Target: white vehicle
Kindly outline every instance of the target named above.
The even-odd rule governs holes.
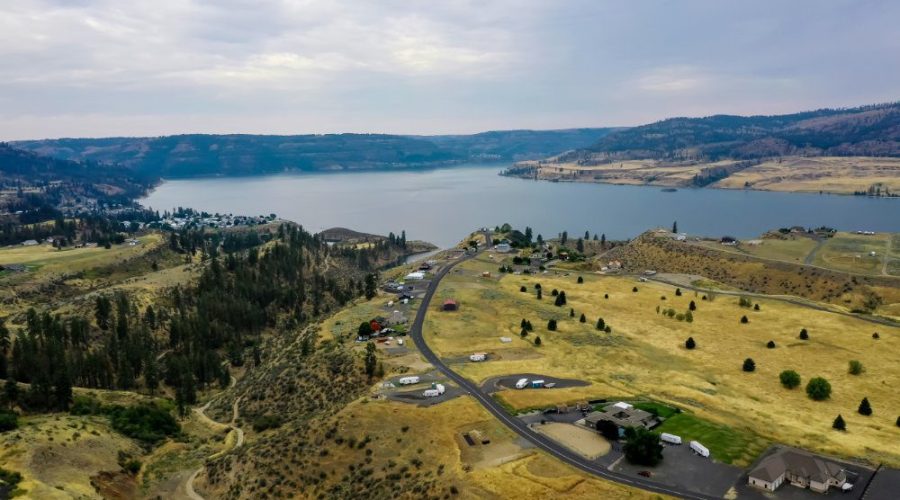
[[[540,380],[533,380],[531,384],[532,388],[541,388],[544,386],[544,382],[546,382],[542,379],[538,379]]]
[[[420,377],[418,376],[404,376],[406,377],[401,377],[398,381],[399,384],[404,385],[408,385],[415,384],[420,382]]]
[[[846,482],[841,486],[841,490],[844,492],[848,492],[852,490],[854,486],[852,483],[848,483]]]
[[[434,388],[428,389],[423,392],[423,397],[436,397],[442,395],[445,391],[444,385],[440,384],[434,384]]]
[[[676,435],[667,433],[662,433],[660,436],[661,441],[671,444],[678,445],[682,444],[682,438]]]
[[[528,378],[522,378],[517,381],[515,385],[516,389],[523,389],[527,386],[528,382]]]
[[[690,449],[700,456],[707,458],[711,455],[708,449],[700,443],[696,441],[690,441]]]
[[[485,353],[475,353],[469,356],[470,361],[474,362],[478,362],[483,361],[487,358]]]
[[[398,346],[399,345],[404,345],[404,340],[402,339],[397,339]]]

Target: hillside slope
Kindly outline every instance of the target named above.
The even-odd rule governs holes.
[[[269,135],[207,135],[201,134],[155,137],[38,140],[16,142],[15,147],[60,159],[125,165],[139,172],[165,177],[184,177],[214,175],[228,176],[266,174],[288,171],[307,171],[431,167],[472,160],[483,161],[515,160],[544,157],[577,148],[586,147],[613,129],[574,129],[550,131],[501,131],[470,135],[434,136],[410,136],[375,134],[340,134],[283,136]]]
[[[718,115],[700,118],[671,118],[650,124],[619,131],[602,138],[590,147],[568,156],[594,156],[611,159],[717,160],[722,159],[751,159],[776,156],[798,155],[813,156],[827,155],[844,156],[900,156],[900,102],[845,109],[827,109],[783,115],[765,116],[746,116]]]

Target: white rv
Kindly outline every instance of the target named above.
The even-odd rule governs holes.
[[[421,377],[417,376],[407,376],[405,377],[401,377],[398,381],[399,384],[404,385],[409,385],[419,383]]]
[[[690,449],[700,456],[707,458],[711,455],[708,449],[700,443],[696,441],[690,441]]]
[[[660,438],[663,442],[670,444],[678,445],[682,444],[682,438],[676,435],[667,433],[661,433]]]

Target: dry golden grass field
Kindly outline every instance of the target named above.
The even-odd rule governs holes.
[[[716,187],[734,189],[749,188],[763,190],[799,192],[823,192],[851,194],[857,191],[865,191],[873,184],[880,183],[885,186],[893,193],[900,192],[900,159],[875,157],[790,157],[780,160],[764,162],[736,173],[712,185]]]
[[[749,189],[792,192],[823,192],[843,194],[852,194],[857,191],[865,191],[872,185],[879,184],[893,193],[900,193],[900,159],[876,157],[786,157],[779,160],[764,162],[734,173],[710,185],[710,187],[726,189]],[[598,165],[582,165],[574,163],[540,163],[537,175],[538,179],[583,182],[598,182],[616,184],[649,185],[679,187],[691,185],[694,176],[707,167],[726,167],[735,163],[732,159],[707,163],[684,162],[676,163],[648,159],[621,161]],[[537,162],[522,162],[523,165],[537,165]]]
[[[476,382],[498,375],[528,372],[591,381],[591,386],[566,389],[503,391],[501,397],[510,407],[526,408],[589,397],[647,397],[672,403],[701,418],[745,434],[825,452],[900,464],[900,429],[894,424],[900,412],[900,395],[895,386],[900,377],[900,329],[875,325],[850,317],[810,309],[774,300],[758,300],[760,311],[739,307],[737,297],[720,296],[705,301],[691,291],[676,297],[674,287],[652,283],[639,283],[635,278],[584,275],[584,284],[576,284],[576,275],[512,275],[488,279],[478,277],[482,269],[496,269],[500,264],[482,256],[460,266],[441,283],[434,303],[450,296],[460,301],[459,312],[430,311],[425,324],[425,338],[436,351],[446,358],[483,350],[494,355],[494,360],[460,366],[459,371]],[[821,403],[808,399],[802,387],[813,376],[824,376],[833,386],[832,398]],[[779,372],[790,368],[800,373],[803,383],[799,389],[789,390],[779,385]],[[657,306],[685,313],[691,300],[697,304],[691,323],[656,313]],[[876,412],[868,418],[855,412],[863,397],[868,397]],[[849,360],[861,360],[867,371],[858,377],[847,373]],[[832,431],[831,422],[840,413],[848,423],[847,433]],[[567,306],[554,307],[552,289],[567,291]],[[535,331],[520,339],[520,320],[530,319]],[[748,374],[740,368],[745,358],[754,358],[757,371]],[[611,333],[597,331],[595,325],[600,316],[611,326]],[[690,351],[683,346],[688,337],[694,337],[698,347]],[[558,332],[547,331],[548,319],[558,319]],[[544,300],[537,301],[534,284],[543,286]],[[743,463],[753,458],[734,452],[735,462]],[[800,329],[808,328],[810,340],[798,340]],[[499,336],[513,337],[513,343],[501,344]],[[774,350],[765,347],[769,339],[776,343]],[[750,319],[748,325],[739,323],[744,314]],[[539,335],[543,343],[538,347],[532,342]],[[871,338],[874,331],[880,332],[880,341]],[[569,318],[569,307],[575,309],[575,318]],[[579,323],[581,313],[586,314],[586,323]]]
[[[113,431],[104,417],[78,417],[66,415],[54,414],[22,418],[19,429],[0,434],[0,466],[20,472],[24,477],[18,488],[24,490],[26,498],[45,499],[100,498],[92,485],[93,477],[104,471],[120,471],[117,461],[119,451],[140,455],[140,448],[131,440]],[[127,491],[129,485],[123,485]]]
[[[736,247],[725,247],[718,241],[702,241],[695,244],[715,250],[742,254],[767,259],[783,261],[798,264],[802,264],[809,253],[816,247],[817,243],[815,239],[807,237],[794,237],[796,238],[781,239],[767,238],[759,240],[759,244],[749,244],[743,243]]]
[[[523,447],[516,436],[469,397],[461,397],[427,408],[397,402],[361,400],[348,406],[335,416],[338,426],[337,435],[358,441],[367,435],[372,441],[372,464],[393,464],[396,468],[414,466],[416,459],[427,464],[443,464],[439,480],[447,485],[454,485],[462,498],[508,498],[541,499],[564,495],[569,498],[661,498],[649,493],[590,477],[531,448]],[[330,448],[328,465],[335,472],[328,477],[339,476],[353,463],[359,460],[358,452],[347,446],[334,446]],[[489,440],[491,444],[469,446],[461,435],[475,430]]]

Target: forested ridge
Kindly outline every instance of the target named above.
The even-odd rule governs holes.
[[[784,115],[752,116],[717,115],[699,118],[677,117],[618,131],[605,136],[589,147],[563,156],[561,161],[570,161],[592,157],[617,160],[636,159],[691,160],[748,159],[793,155],[816,156],[828,155],[843,156],[900,156],[900,102],[842,109],[825,109]]]
[[[27,311],[24,325],[14,333],[6,322],[0,332],[0,377],[7,380],[2,403],[32,411],[67,410],[72,401],[72,387],[135,390],[149,394],[172,393],[181,412],[196,401],[198,390],[215,385],[228,386],[230,367],[260,364],[260,345],[266,332],[278,330],[291,331],[361,295],[373,295],[375,283],[372,272],[404,252],[401,239],[386,239],[361,250],[348,247],[329,248],[322,239],[291,223],[276,227],[231,234],[193,230],[170,234],[169,249],[183,254],[198,252],[207,263],[198,279],[192,284],[175,286],[156,301],[141,308],[123,292],[95,294],[90,310],[77,314],[59,315],[33,307]],[[30,385],[20,387],[14,381]]]

